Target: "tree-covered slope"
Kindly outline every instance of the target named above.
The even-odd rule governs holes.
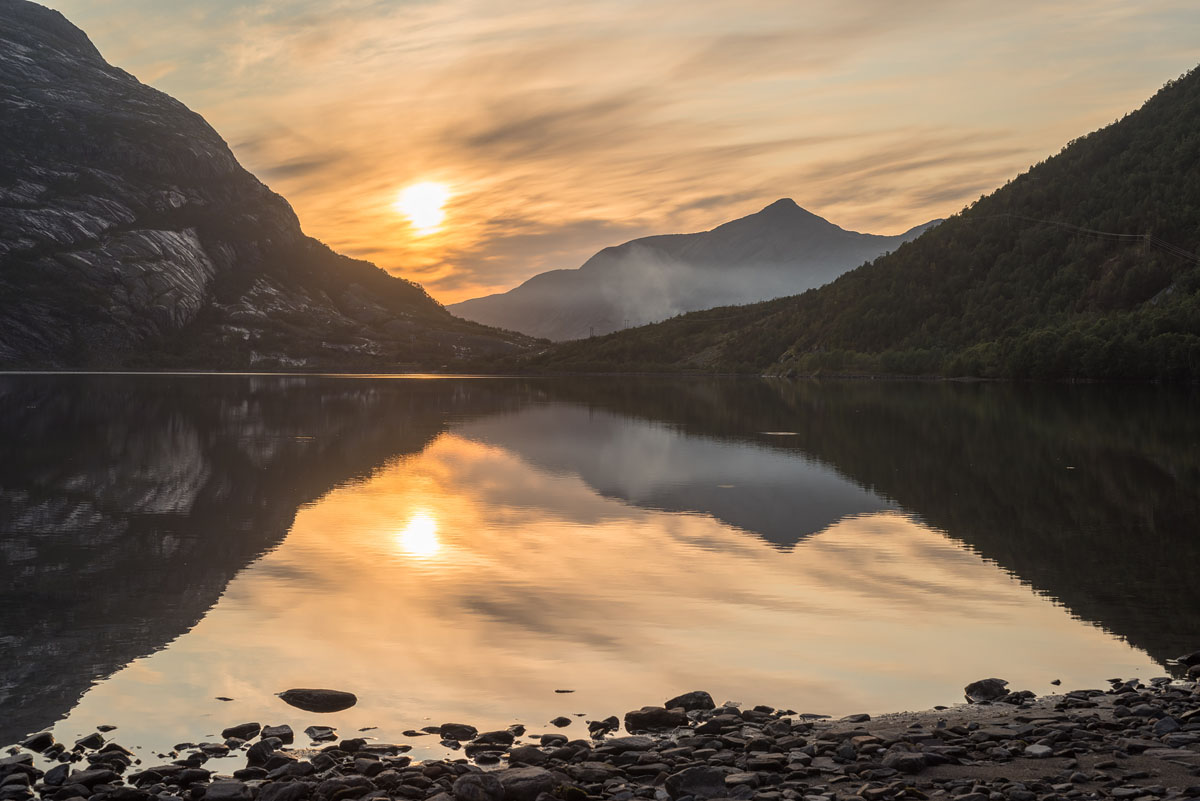
[[[897,251],[850,272],[828,286],[793,297],[755,305],[709,310],[605,337],[557,346],[525,362],[542,369],[687,369],[792,373],[853,372],[1059,378],[1200,379],[1200,80],[1200,69],[1169,83],[1139,110],[1081,139]]]

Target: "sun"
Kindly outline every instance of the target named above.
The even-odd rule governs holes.
[[[408,186],[402,191],[394,206],[397,211],[407,216],[416,232],[423,235],[437,231],[445,217],[444,205],[451,195],[445,185],[434,182],[422,182]]]

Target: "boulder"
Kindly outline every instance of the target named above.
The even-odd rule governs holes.
[[[664,702],[663,706],[668,709],[682,708],[686,711],[703,710],[711,710],[715,708],[715,704],[711,695],[705,691],[692,691],[675,697]]]
[[[438,732],[443,738],[458,741],[468,741],[474,739],[478,733],[477,729],[473,726],[467,724],[451,723],[447,723],[438,728]]]
[[[920,753],[901,750],[894,750],[885,754],[881,762],[882,767],[893,769],[906,774],[915,774],[924,769],[927,763],[924,755]]]
[[[999,678],[987,678],[970,683],[964,689],[966,700],[972,703],[977,703],[987,701],[993,701],[1007,695],[1007,681]]]
[[[270,782],[261,786],[256,801],[304,801],[311,796],[315,785],[309,782],[296,781],[288,782]]]
[[[330,726],[313,725],[307,727],[304,731],[309,738],[315,742],[320,742],[331,741],[337,739],[336,730]]]
[[[521,767],[505,769],[496,774],[503,787],[503,801],[535,801],[540,793],[552,793],[557,783],[554,773],[539,767]]]
[[[693,766],[668,776],[665,783],[665,789],[672,799],[688,796],[698,799],[709,799],[727,796],[724,772],[713,767],[701,766]]]
[[[349,692],[325,689],[291,689],[277,695],[288,704],[306,711],[317,713],[327,713],[340,711],[354,706],[357,702],[357,697]]]
[[[632,733],[646,731],[666,731],[686,724],[688,720],[686,715],[682,711],[669,709],[662,707],[647,706],[637,710],[627,712],[624,719],[624,723],[626,730]]]
[[[227,738],[235,737],[243,741],[248,740],[258,735],[261,730],[261,725],[257,722],[249,722],[225,728],[221,733],[222,738],[229,739]]]
[[[208,801],[252,801],[252,794],[249,786],[238,779],[217,780],[207,786],[204,797]]]
[[[275,726],[267,726],[262,729],[262,736],[264,739],[272,737],[278,738],[284,744],[290,744],[294,742],[294,733],[291,727],[286,724]]]
[[[503,801],[505,793],[504,788],[496,774],[492,773],[468,773],[456,779],[452,786],[452,793],[456,801]]]

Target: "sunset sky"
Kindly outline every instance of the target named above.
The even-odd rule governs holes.
[[[1082,135],[1135,109],[1160,86],[1200,62],[1200,5],[1166,0],[995,0],[827,1],[468,0],[44,0],[86,31],[107,59],[204,114],[246,167],[291,201],[309,235],[420,283],[445,303],[504,290],[545,269],[576,267],[598,249],[641,235],[706,229],[786,197],[846,228],[888,235],[955,211]],[[397,209],[406,186],[437,183],[450,195],[439,226],[419,228]]]

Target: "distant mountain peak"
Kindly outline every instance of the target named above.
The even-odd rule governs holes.
[[[576,339],[667,318],[686,311],[746,303],[798,293],[837,278],[842,273],[895,248],[921,231],[888,237],[850,232],[799,206],[792,198],[784,197],[751,214],[698,233],[645,237],[601,250],[578,269],[543,272],[509,292],[454,304],[446,308],[468,319],[552,339]]]

